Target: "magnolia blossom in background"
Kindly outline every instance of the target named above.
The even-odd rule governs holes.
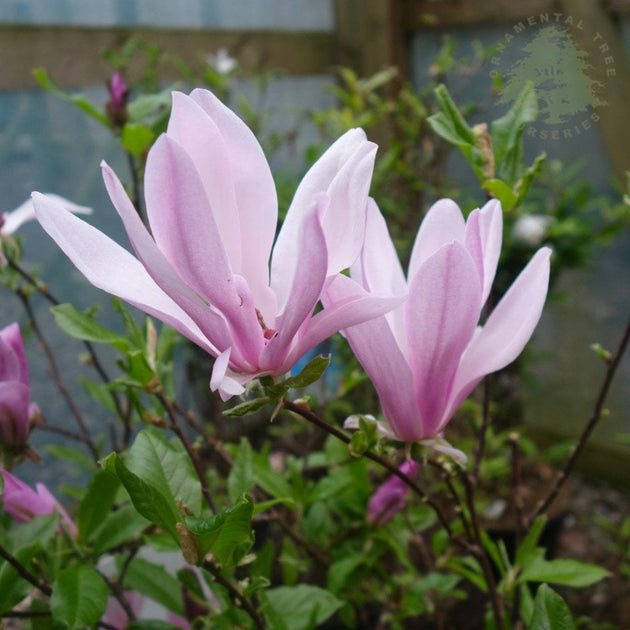
[[[339,276],[329,285],[325,301],[351,299],[372,291],[396,293],[409,291],[405,303],[386,315],[342,331],[375,387],[387,425],[381,430],[395,439],[407,442],[421,441],[439,437],[456,410],[484,376],[506,366],[518,356],[529,339],[540,317],[548,289],[550,249],[545,247],[539,250],[518,277],[482,326],[478,325],[482,309],[489,295],[499,257],[502,239],[502,212],[499,202],[494,200],[471,213],[466,221],[457,205],[452,200],[440,200],[430,209],[421,225],[413,247],[406,280],[382,216],[374,203],[370,203],[366,231],[366,239],[360,259],[352,268],[351,278]],[[350,421],[347,426],[354,427],[357,423]]]
[[[35,219],[35,212],[33,202],[30,197],[14,210],[6,212],[0,213],[0,236],[9,236],[16,232],[16,230],[28,221]],[[92,209],[88,207],[76,204],[61,196],[49,192],[46,196],[50,199],[62,205],[71,212],[79,214],[91,214]]]
[[[122,128],[126,122],[128,117],[127,106],[129,95],[129,89],[121,74],[117,72],[112,75],[108,83],[108,90],[110,98],[105,107],[106,113],[109,120],[113,123],[115,127]]]
[[[368,504],[367,514],[368,520],[371,524],[378,525],[384,525],[394,517],[396,513],[404,508],[405,504],[406,495],[409,489],[405,482],[395,475],[392,475],[389,479],[384,482],[371,497]],[[412,460],[406,460],[399,468],[400,471],[411,478],[415,477],[419,469],[419,464]]]
[[[243,392],[245,383],[258,375],[284,376],[303,354],[337,331],[385,313],[401,300],[365,293],[328,301],[325,309],[313,314],[323,292],[334,276],[351,265],[359,255],[364,236],[367,199],[376,148],[359,128],[346,133],[313,165],[300,184],[272,250],[277,222],[277,197],[271,173],[263,151],[248,127],[210,92],[196,89],[188,96],[174,91],[169,127],[149,151],[145,173],[145,199],[150,232],[144,226],[118,178],[106,164],[102,165],[105,185],[124,224],[137,258],[94,228],[66,211],[62,204],[35,192],[33,196],[39,222],[92,284],[118,296],[173,327],[216,358],[210,384],[224,399]]]
[[[214,53],[208,54],[206,59],[209,65],[220,75],[227,75],[234,71],[238,66],[238,61],[230,55],[228,51],[225,47],[221,47]]]
[[[35,490],[3,469],[0,470],[3,482],[3,490],[0,496],[3,509],[19,522],[26,522],[38,515],[51,514],[57,512],[61,515],[71,536],[76,537],[77,533],[76,526],[70,518],[64,509],[49,491],[43,483],[36,483]]]
[[[28,367],[21,332],[17,323],[13,323],[0,331],[0,446],[18,447],[26,442],[32,424],[36,422],[40,414],[38,406],[30,400],[30,388]]]
[[[512,228],[512,237],[517,241],[525,244],[531,247],[535,247],[540,246],[543,241],[547,237],[549,227],[553,221],[552,217],[534,214],[526,214],[517,219]]]

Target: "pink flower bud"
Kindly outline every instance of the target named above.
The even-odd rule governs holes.
[[[395,475],[392,475],[386,482],[382,484],[369,500],[368,507],[368,520],[371,524],[382,526],[392,519],[396,513],[404,508],[405,504],[406,495],[409,488],[404,481]],[[419,464],[411,460],[406,460],[399,468],[400,471],[411,478],[415,477],[419,468]]]
[[[0,331],[0,445],[15,447],[20,446],[26,442],[32,421],[39,415],[39,407],[30,401],[30,389],[28,368],[22,338],[18,324],[14,323]]]
[[[64,520],[68,531],[72,537],[76,537],[77,531],[76,526],[70,518],[64,509],[50,492],[43,483],[37,483],[35,490],[3,469],[0,469],[4,485],[3,491],[0,496],[4,510],[20,522],[26,522],[39,515],[51,514],[56,512],[60,514]]]

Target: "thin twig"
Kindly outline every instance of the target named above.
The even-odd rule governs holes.
[[[365,451],[364,456],[379,464],[381,466],[400,479],[410,488],[428,505],[434,510],[442,526],[448,534],[451,539],[455,539],[449,522],[439,505],[413,480],[387,459],[370,451]],[[345,443],[349,444],[351,440],[347,435],[318,416],[309,409],[285,399],[282,404],[283,408],[296,414],[326,431]]]
[[[603,414],[603,410],[606,399],[620,363],[627,349],[630,339],[630,319],[627,324],[615,354],[610,358],[603,382],[596,400],[592,413],[570,455],[557,476],[546,497],[540,500],[535,508],[525,521],[528,527],[537,516],[545,512],[556,498],[572,471],[589,438]]]
[[[505,626],[500,595],[497,590],[493,572],[489,560],[488,555],[483,545],[479,523],[479,519],[475,504],[475,480],[472,475],[462,471],[462,478],[466,492],[466,498],[471,521],[476,549],[476,554],[481,564],[488,590],[496,624],[497,630],[504,630]]]
[[[484,379],[483,388],[483,400],[482,421],[477,442],[477,447],[475,453],[472,474],[477,483],[479,476],[481,463],[484,455],[486,443],[487,433],[490,425],[491,417],[490,411],[491,397],[490,377],[488,376]]]
[[[58,306],[60,302],[48,289],[44,282],[39,281],[14,260],[9,258],[8,261],[9,266],[14,270],[54,306]],[[90,363],[95,369],[103,383],[109,383],[110,379],[100,360],[93,344],[86,340],[81,340],[88,353],[90,358]],[[109,392],[114,404],[118,415],[124,421],[126,417],[119,399],[115,392]]]
[[[18,291],[17,294],[21,301],[25,309],[32,327],[46,355],[53,378],[61,395],[66,401],[70,410],[76,421],[81,433],[83,442],[89,449],[95,461],[99,460],[99,454],[88,429],[85,421],[70,392],[63,379],[52,350],[47,341],[36,319],[28,297],[23,293]]]
[[[202,564],[203,568],[209,571],[212,575],[217,583],[223,586],[227,590],[231,600],[234,605],[244,610],[250,617],[258,630],[265,630],[267,626],[264,619],[247,598],[245,598],[234,584],[222,574],[221,570],[211,561],[207,559]]]
[[[52,593],[52,589],[46,584],[42,582],[23,565],[20,561],[1,545],[0,546],[0,554],[17,572],[20,576],[38,589],[43,593],[49,597]]]

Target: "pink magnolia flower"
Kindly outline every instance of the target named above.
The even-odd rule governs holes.
[[[438,438],[456,410],[485,375],[505,367],[518,356],[529,339],[540,317],[548,288],[550,249],[541,247],[482,325],[478,324],[494,278],[502,241],[502,212],[499,202],[493,200],[471,213],[466,221],[457,205],[452,200],[440,200],[429,210],[418,232],[405,278],[382,216],[374,203],[369,206],[365,242],[360,259],[351,271],[352,279],[340,276],[329,286],[326,299],[337,300],[358,296],[370,291],[397,293],[407,290],[409,295],[404,303],[386,315],[344,330],[353,351],[375,386],[388,427],[384,431],[393,438],[407,442]],[[357,423],[352,420],[346,426],[355,427]]]
[[[396,475],[392,475],[383,483],[371,497],[368,504],[368,521],[373,524],[384,525],[394,517],[396,513],[404,508],[407,491],[409,490],[408,486]],[[419,469],[419,464],[412,460],[406,460],[398,469],[409,477],[414,478]]]
[[[4,509],[19,522],[26,522],[38,515],[51,514],[57,512],[61,515],[71,536],[76,537],[77,531],[76,526],[70,518],[64,509],[49,491],[43,483],[36,483],[36,491],[4,469],[0,469],[0,473],[2,477],[4,486],[0,498]]]
[[[125,610],[118,600],[114,596],[109,596],[107,608],[101,620],[117,630],[125,630],[130,622],[129,618]],[[123,595],[127,603],[137,618],[142,608],[145,599],[143,595],[136,591],[125,591]]]
[[[308,172],[300,184],[272,250],[277,222],[277,197],[271,173],[261,147],[244,123],[207,90],[195,90],[188,96],[174,91],[172,113],[166,133],[161,135],[148,154],[145,178],[145,198],[150,232],[145,228],[119,180],[106,164],[101,165],[107,190],[124,224],[137,258],[95,229],[64,210],[60,204],[34,192],[33,197],[39,222],[90,282],[169,324],[216,358],[210,383],[225,398],[244,392],[244,383],[257,376],[286,374],[302,355],[338,330],[382,314],[399,302],[366,294],[329,302],[323,310],[313,314],[321,295],[334,276],[351,265],[358,258],[364,234],[367,197],[376,148],[359,128],[348,132],[335,142]]]
[[[39,407],[30,401],[30,388],[28,367],[23,343],[18,323],[13,323],[0,331],[0,445],[15,447],[24,444],[27,439],[32,422],[39,416]]]

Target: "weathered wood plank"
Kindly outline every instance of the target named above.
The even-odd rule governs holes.
[[[351,67],[362,76],[368,76],[390,66],[396,66],[401,70],[401,74],[406,75],[407,55],[400,0],[335,0],[336,46],[336,56],[339,64]]]
[[[201,67],[205,56],[222,47],[226,47],[231,55],[238,59],[241,69],[246,73],[280,70],[292,75],[318,74],[328,72],[337,61],[334,56],[333,34],[319,32],[308,33],[232,31],[203,31],[140,29],[97,29],[1,26],[0,31],[0,90],[22,89],[37,86],[31,74],[34,67],[45,67],[56,82],[62,87],[69,88],[105,83],[112,69],[103,57],[104,50],[118,50],[132,35],[178,56],[193,67]],[[181,78],[165,56],[158,68],[159,78],[166,80]],[[130,67],[130,78],[141,71],[142,59]]]
[[[555,0],[513,0],[509,2],[502,0],[485,0],[481,1],[459,0],[403,0],[402,15],[402,21],[404,28],[408,31],[424,28],[466,25],[488,23],[508,23],[541,13],[559,11],[559,2]]]

